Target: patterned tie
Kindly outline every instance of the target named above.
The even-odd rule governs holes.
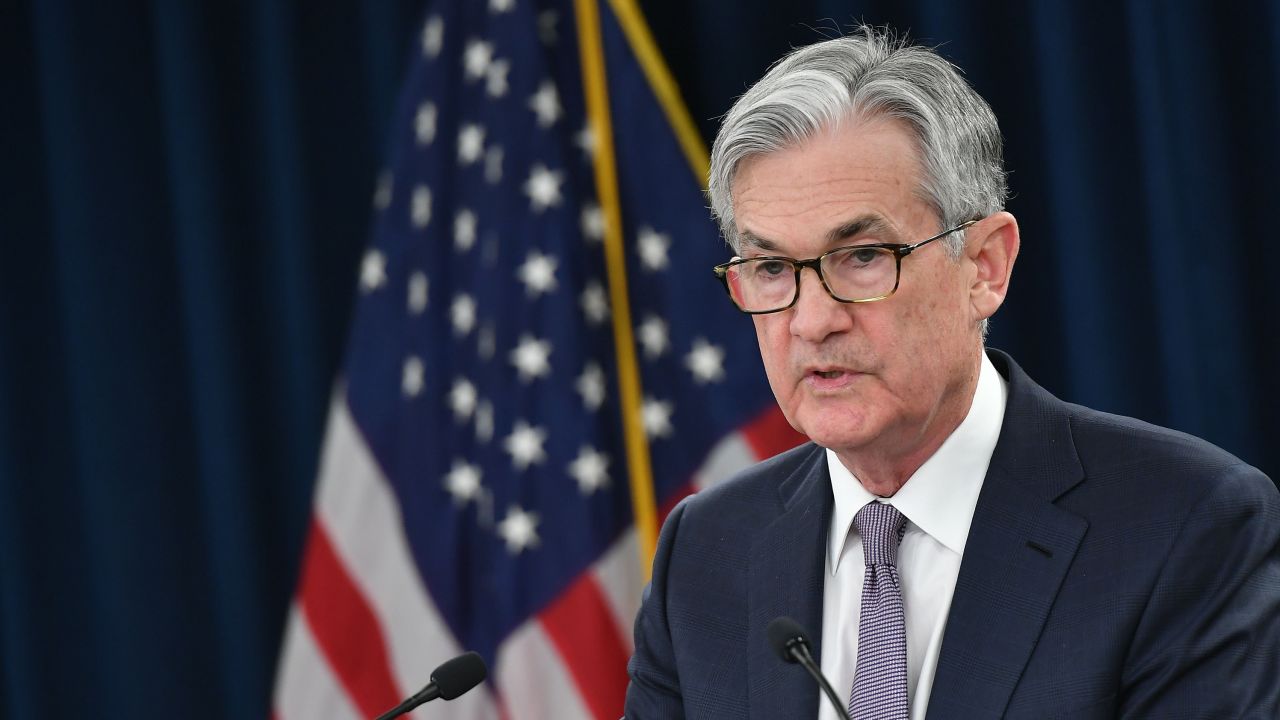
[[[905,517],[893,506],[872,500],[856,514],[854,521],[863,542],[865,569],[860,616],[857,659],[854,682],[849,704],[849,712],[853,720],[908,720],[907,657],[904,604],[896,562],[899,543],[905,530]]]

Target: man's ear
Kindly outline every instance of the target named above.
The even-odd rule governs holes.
[[[974,273],[970,291],[970,298],[976,321],[986,319],[993,315],[1003,302],[1008,291],[1012,271],[1020,246],[1020,237],[1017,222],[1012,214],[1002,211],[986,217],[966,230],[965,252],[967,259],[974,264]]]

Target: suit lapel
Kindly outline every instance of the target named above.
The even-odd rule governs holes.
[[[1083,474],[1073,444],[1068,417],[1064,405],[1032,382],[1007,356],[992,351],[992,361],[1009,380],[1009,394],[1002,432],[976,507],[948,619],[928,709],[928,717],[1001,717],[1032,653],[1055,598],[1088,525],[1085,519],[1054,506],[1054,501],[1081,481]]]
[[[780,516],[760,532],[751,550],[749,576],[748,617],[748,647],[749,717],[761,720],[773,720],[784,717],[815,717],[818,709],[818,687],[799,665],[785,663],[775,655],[767,640],[766,629],[771,621],[780,616],[790,616],[809,632],[815,656],[819,656],[820,648],[823,589],[824,545],[829,525],[832,502],[829,477],[823,451],[815,446],[812,456],[779,486]]]

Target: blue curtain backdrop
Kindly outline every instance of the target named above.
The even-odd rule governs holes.
[[[0,484],[0,718],[265,718],[284,615],[295,579],[330,387],[345,334],[373,187],[403,69],[417,42],[420,3],[330,0],[308,3],[99,3],[40,0],[7,8],[0,32]],[[641,2],[703,133],[711,137],[719,114],[783,51],[858,19],[908,29],[958,62],[1001,119],[1023,246],[1008,304],[996,318],[991,344],[1010,350],[1039,381],[1064,398],[1206,436],[1277,478],[1280,473],[1280,310],[1275,168],[1280,167],[1280,8],[1273,2],[859,2],[723,0],[696,2]]]

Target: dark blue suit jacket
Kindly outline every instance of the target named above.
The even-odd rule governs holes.
[[[951,607],[929,705],[929,718],[1280,718],[1280,495],[1267,476],[1217,448],[1187,435],[1061,402],[1028,378],[1008,356],[992,351],[991,359],[1010,385],[1003,427],[977,504]],[[672,512],[663,528],[650,583],[637,619],[625,715],[633,720],[815,718],[819,691],[799,666],[782,663],[768,646],[765,629],[777,615],[793,616],[820,642],[825,551],[832,499],[823,451],[810,443],[751,468],[726,484],[687,499]]]

